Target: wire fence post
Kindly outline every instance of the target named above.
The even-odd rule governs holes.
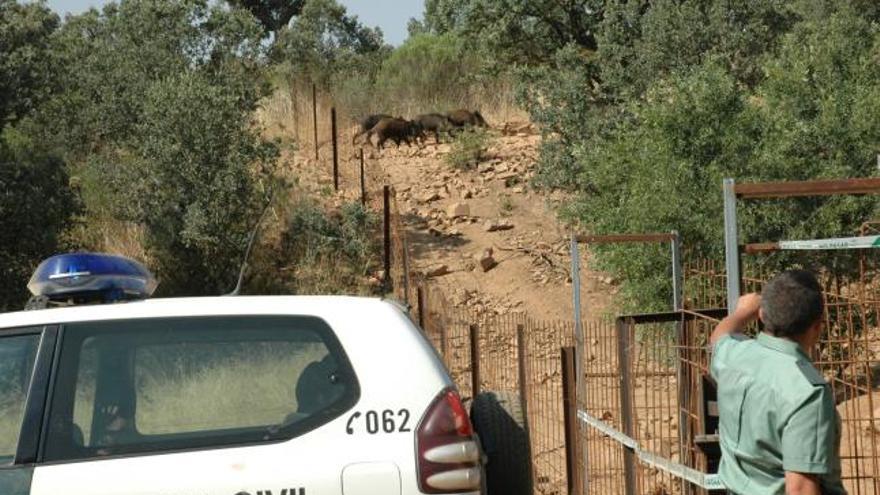
[[[736,205],[735,180],[727,177],[723,182],[724,224],[725,256],[725,263],[727,278],[727,307],[729,315],[733,313],[740,295],[740,257],[738,239]]]
[[[516,328],[517,336],[518,379],[519,391],[523,414],[527,424],[529,416],[528,411],[528,391],[529,389],[527,381],[528,373],[527,347],[525,337],[525,328],[523,324],[518,324]],[[528,432],[528,427],[525,428]]]
[[[680,311],[683,307],[683,276],[681,256],[681,241],[679,232],[673,229],[671,243],[673,295],[673,311]]]
[[[581,294],[580,267],[580,258],[578,244],[579,240],[576,232],[572,231],[570,244],[571,260],[571,275],[573,292],[575,352],[575,372],[573,385],[575,392],[575,410],[585,399],[587,385],[584,374],[585,338],[584,333]],[[589,489],[589,481],[580,476],[578,488],[578,495]],[[583,456],[582,461],[585,467],[589,462],[587,449],[582,449],[577,453]]]
[[[617,318],[616,329],[618,340],[618,361],[620,380],[621,415],[624,433],[631,438],[634,438],[634,426],[632,396],[632,382],[630,370],[630,337],[631,325],[623,318]],[[624,455],[625,495],[636,495],[636,455],[631,449],[625,449]]]
[[[583,495],[584,477],[579,461],[581,457],[581,445],[577,412],[577,396],[576,353],[574,347],[562,347],[561,352],[563,411],[565,442],[566,470],[569,495]]]
[[[444,359],[447,359],[449,354],[449,349],[447,325],[447,321],[445,318],[440,325],[440,329],[441,351]]]
[[[366,197],[365,176],[364,155],[364,151],[362,147],[360,149],[360,183],[361,201],[363,206],[366,206]]]
[[[335,106],[331,110],[332,157],[333,165],[333,170],[334,190],[339,191],[339,178],[338,155],[337,117]]]
[[[391,288],[391,228],[390,223],[391,219],[390,210],[390,186],[386,185],[383,188],[383,226],[384,270],[384,276],[385,293],[389,292]]]
[[[421,330],[426,334],[424,311],[425,313],[424,302],[424,293],[422,287],[417,287],[417,313],[418,323]]]
[[[476,398],[480,391],[480,354],[479,327],[475,324],[469,325],[470,347],[471,369],[471,382],[472,400]]]
[[[316,86],[313,82],[312,89],[312,98],[313,120],[313,133],[314,145],[315,159],[317,162],[319,158],[318,135],[317,107],[317,91]]]

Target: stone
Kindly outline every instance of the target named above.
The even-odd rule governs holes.
[[[423,203],[428,203],[441,199],[441,197],[436,191],[432,191],[425,194],[418,200]]]
[[[515,228],[513,224],[506,220],[492,221],[494,220],[488,220],[485,224],[485,232],[492,232],[508,230]]]
[[[493,268],[497,265],[497,261],[493,258],[493,252],[492,248],[487,248],[482,254],[477,257],[478,264],[483,271],[483,272],[487,272]]]
[[[451,273],[448,265],[442,264],[441,265],[437,265],[430,268],[426,271],[426,276],[430,278],[443,276]]]
[[[470,215],[470,209],[468,203],[454,203],[447,208],[447,216],[451,219],[468,216]]]

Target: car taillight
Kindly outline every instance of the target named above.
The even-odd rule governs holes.
[[[481,483],[480,453],[469,417],[458,393],[453,390],[443,390],[433,402],[419,424],[417,431],[417,445],[419,484],[423,493],[448,493],[474,491],[479,490]]]

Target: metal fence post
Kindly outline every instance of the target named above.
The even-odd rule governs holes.
[[[425,313],[424,302],[424,295],[422,287],[417,287],[417,311],[418,323],[421,330],[426,334],[424,311]]]
[[[335,192],[339,190],[339,179],[338,156],[338,147],[337,124],[337,116],[335,106],[331,110],[331,127],[333,171],[334,187]]]
[[[632,326],[623,318],[617,318],[616,327],[618,339],[618,359],[620,382],[621,414],[624,432],[629,437],[634,438],[634,426],[632,396],[632,383],[629,358],[630,346],[630,333]],[[634,452],[627,448],[624,453],[625,495],[636,495],[636,457]]]
[[[672,261],[673,295],[673,310],[676,311],[683,309],[683,276],[681,254],[681,241],[679,232],[673,229],[672,234],[671,249]]]
[[[390,209],[390,186],[386,185],[383,188],[383,231],[384,263],[385,278],[384,281],[386,293],[391,289],[391,242]]]
[[[312,88],[313,126],[313,131],[315,154],[315,160],[317,161],[319,158],[318,133],[317,108],[317,93],[316,86],[313,82]]]
[[[360,149],[360,179],[361,199],[362,205],[366,206],[366,197],[365,176],[364,151],[362,147]]]
[[[470,343],[470,350],[472,377],[471,383],[472,399],[476,398],[480,391],[480,358],[479,327],[475,324],[471,324],[469,327]]]
[[[449,363],[448,359],[449,353],[448,332],[447,328],[448,322],[445,318],[441,323],[440,328],[441,350],[444,360]]]
[[[527,425],[528,423],[528,391],[529,389],[527,381],[528,374],[527,346],[525,338],[525,328],[523,324],[518,324],[516,328],[517,334],[518,379],[519,391],[523,412]]]
[[[571,347],[561,347],[561,353],[564,427],[565,441],[566,469],[569,495],[583,495],[584,474],[579,462],[581,458],[581,439],[577,413],[576,362],[575,349]]]
[[[727,307],[729,315],[733,313],[740,295],[740,258],[738,238],[736,205],[735,180],[727,177],[723,182],[724,222],[725,256],[725,261],[727,281]]]

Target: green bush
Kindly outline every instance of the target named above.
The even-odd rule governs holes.
[[[321,294],[369,294],[372,289],[366,286],[366,277],[377,267],[381,248],[376,235],[380,221],[375,213],[365,208],[359,203],[347,203],[337,209],[329,208],[311,199],[301,198],[290,202],[286,208],[279,208],[281,220],[279,239],[277,243],[264,244],[254,251],[253,269],[245,286],[245,292],[252,293]]]
[[[486,152],[490,145],[491,136],[485,129],[474,127],[462,131],[457,135],[453,144],[449,152],[445,155],[444,160],[450,165],[456,168],[464,170],[475,168],[484,158]]]
[[[4,281],[0,290],[0,311],[22,309],[28,297],[26,285],[34,269],[41,260],[63,248],[63,233],[79,207],[69,185],[68,174],[63,160],[48,148],[30,120],[34,112],[51,95],[56,83],[56,69],[51,48],[51,40],[59,19],[45,5],[36,3],[24,4],[0,0],[0,273]]]
[[[44,140],[66,156],[86,210],[73,237],[78,244],[89,249],[107,249],[108,242],[135,226],[144,245],[140,250],[160,279],[161,295],[220,294],[233,288],[251,229],[275,187],[274,171],[277,147],[263,139],[253,117],[260,100],[269,93],[262,28],[247,11],[209,5],[203,0],[168,2],[156,0],[128,0],[68,18],[52,40],[59,64],[60,88],[35,115],[34,124],[42,131]]]

